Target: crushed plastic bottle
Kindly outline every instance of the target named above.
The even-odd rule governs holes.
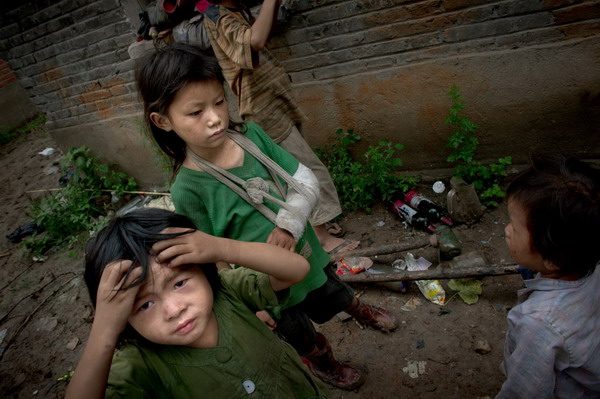
[[[445,291],[438,280],[417,280],[415,283],[425,298],[434,303],[440,305],[445,305]],[[426,270],[433,264],[424,258],[415,259],[414,255],[411,253],[407,253],[404,258],[394,262],[395,266],[403,270],[414,271],[419,271]]]

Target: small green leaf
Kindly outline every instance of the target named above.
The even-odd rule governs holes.
[[[480,280],[472,279],[453,279],[448,281],[448,287],[457,292],[463,301],[468,304],[475,304],[482,293],[482,283]]]

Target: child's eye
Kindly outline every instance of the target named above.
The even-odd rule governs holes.
[[[194,116],[196,116],[202,113],[202,110],[196,110],[198,111],[194,111],[189,114],[189,115]]]
[[[154,302],[151,301],[147,301],[140,306],[138,310],[140,311],[144,311],[148,309],[154,305]]]
[[[216,102],[216,104],[217,106],[225,104],[225,99],[223,99],[221,100]]]
[[[180,288],[186,285],[188,280],[189,279],[184,279],[186,280],[177,281],[179,282],[175,283],[175,288]]]

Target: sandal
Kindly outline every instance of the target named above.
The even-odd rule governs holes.
[[[336,237],[342,237],[346,234],[345,233],[344,229],[336,222],[327,222],[326,225],[326,229],[328,233],[329,234]]]

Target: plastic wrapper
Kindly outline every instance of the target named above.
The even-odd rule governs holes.
[[[445,291],[438,280],[417,280],[415,283],[425,298],[434,303],[440,305],[445,305]],[[395,261],[392,266],[403,270],[412,271],[419,271],[426,270],[431,266],[431,262],[424,258],[415,259],[414,255],[411,253],[407,253],[404,259],[400,259]]]
[[[373,261],[366,257],[349,257],[340,259],[334,263],[336,267],[336,274],[341,275],[356,274],[364,271],[369,268],[373,265]]]

